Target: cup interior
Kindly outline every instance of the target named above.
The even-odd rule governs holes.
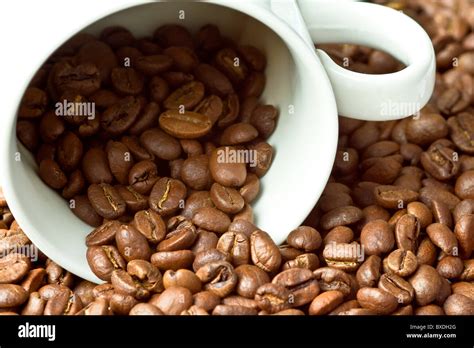
[[[275,149],[272,167],[261,181],[261,194],[253,204],[256,225],[270,234],[278,244],[284,241],[288,233],[300,224],[311,210],[319,197],[329,176],[336,151],[337,133],[337,112],[331,87],[323,69],[316,56],[311,56],[310,50],[301,50],[304,41],[298,42],[295,33],[291,33],[268,14],[257,19],[238,10],[214,4],[194,2],[153,2],[125,9],[101,19],[86,27],[83,31],[97,35],[106,27],[116,25],[124,26],[133,32],[136,37],[151,36],[156,28],[164,24],[177,23],[185,26],[194,33],[203,25],[211,23],[217,25],[223,34],[239,43],[250,44],[259,48],[265,53],[268,63],[265,73],[267,80],[261,102],[272,104],[279,108],[279,119],[277,129],[268,141]],[[12,130],[8,152],[21,155],[21,161],[11,155],[8,173],[13,213],[29,237],[45,254],[68,270],[83,278],[96,282],[101,282],[90,270],[86,260],[86,249],[84,238],[93,229],[81,221],[70,211],[68,202],[42,182],[37,173],[37,166],[32,156],[16,139],[15,131]],[[185,19],[178,19],[183,12]]]

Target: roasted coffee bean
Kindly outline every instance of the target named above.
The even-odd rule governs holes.
[[[417,245],[418,238],[420,234],[420,223],[419,219],[415,216],[410,214],[405,214],[399,218],[395,226],[395,239],[397,243],[398,248],[404,250],[415,252]]]
[[[206,207],[215,207],[211,199],[210,195],[208,191],[195,191],[189,195],[187,199],[183,210],[181,214],[188,219],[192,219],[195,213],[199,208]]]
[[[212,292],[207,290],[206,291],[202,291],[197,293],[193,295],[194,305],[206,311],[212,311],[216,306],[220,304],[221,300],[221,298]]]
[[[474,154],[474,145],[473,141],[474,137],[474,116],[470,113],[466,112],[462,112],[455,116],[450,117],[447,122],[450,130],[450,134],[451,138],[458,148],[465,152],[469,154]]]
[[[309,253],[307,254],[302,254],[297,256],[292,260],[290,260],[284,263],[282,268],[285,270],[291,268],[301,268],[308,269],[312,271],[319,267],[319,258],[314,254]]]
[[[110,185],[106,184],[94,184],[89,186],[87,194],[90,202],[93,207],[99,215],[107,219],[114,219],[119,217],[125,213],[126,207],[125,201],[124,201],[115,188]]]
[[[187,190],[185,185],[179,180],[163,177],[157,181],[150,192],[149,201],[150,208],[152,209],[161,215],[165,216],[170,215],[177,211],[179,208],[184,206],[184,199],[185,199]]]
[[[186,159],[182,164],[180,172],[180,178],[186,185],[195,190],[205,190],[209,189],[212,183],[212,180],[209,168],[209,159],[207,155],[202,154],[198,155],[192,156]]]
[[[446,256],[438,262],[436,269],[441,276],[448,279],[458,278],[462,274],[464,267],[462,260],[458,257],[450,256]]]
[[[145,195],[149,193],[159,178],[158,175],[158,170],[156,164],[152,161],[148,160],[144,160],[137,163],[132,167],[130,169],[128,173],[128,182],[129,186],[139,193]]]
[[[38,292],[34,292],[32,293],[31,293],[26,304],[23,308],[21,312],[22,315],[42,315],[44,311],[44,308],[46,304],[46,300],[42,299]]]
[[[460,255],[465,258],[469,258],[474,250],[474,235],[473,237],[474,229],[474,217],[473,213],[468,215],[465,215],[460,218],[456,224],[454,231],[456,237],[459,244]]]
[[[275,129],[278,116],[278,110],[274,106],[270,105],[261,105],[256,107],[251,114],[250,123],[257,130],[259,135],[265,139],[267,139],[273,133]]]
[[[117,244],[117,248],[126,261],[129,261],[137,259],[148,260],[151,254],[151,251],[146,238],[135,228],[133,226],[121,225],[117,231],[115,235],[115,240]]]
[[[147,198],[139,193],[131,186],[115,186],[118,193],[122,198],[125,202],[127,209],[130,213],[134,213],[141,210],[148,208],[148,202]]]
[[[66,199],[70,199],[79,194],[84,190],[85,186],[85,179],[81,171],[79,170],[74,170],[70,175],[68,179],[68,182],[62,191],[62,196]]]
[[[381,266],[382,262],[380,257],[376,255],[371,255],[364,261],[357,270],[356,277],[360,287],[374,287],[377,283],[381,275]]]
[[[282,285],[290,291],[290,295],[289,301],[293,306],[298,307],[310,302],[318,295],[320,290],[318,283],[313,274],[310,270],[299,268],[293,268],[282,272],[277,275],[272,279],[272,283]]]
[[[390,272],[395,274],[401,277],[405,277],[410,275],[416,271],[418,264],[417,259],[415,255],[412,251],[408,250],[397,249],[389,254],[387,258],[387,267]]]
[[[405,207],[409,203],[414,201],[418,199],[418,194],[417,192],[400,187],[387,185],[382,185],[376,187],[374,191],[375,199],[378,204],[385,208],[391,209],[395,209],[399,207]]]
[[[470,170],[465,172],[458,177],[456,181],[455,187],[455,191],[456,195],[462,199],[474,199],[474,170]]]
[[[45,268],[48,283],[52,284],[56,284],[63,285],[70,288],[72,285],[74,280],[73,275],[69,272],[65,271],[64,269],[54,262],[50,260],[47,260],[46,265],[46,270]]]
[[[344,295],[340,291],[334,290],[330,290],[325,292],[324,292],[316,297],[311,303],[309,310],[309,315],[322,315],[327,314],[332,311],[342,303]]]
[[[293,247],[299,249],[301,249],[307,252],[316,250],[321,246],[322,240],[321,236],[317,230],[311,227],[307,226],[301,226],[294,230],[288,235],[287,239],[287,243]]]
[[[224,297],[231,293],[237,284],[238,278],[232,265],[227,262],[223,261],[218,261],[214,262],[208,263],[197,270],[196,274],[201,281],[204,285],[204,289],[212,292],[221,297]]]
[[[313,272],[317,280],[321,290],[324,291],[336,290],[341,292],[345,297],[351,293],[351,287],[352,281],[348,274],[341,270],[336,269],[329,267],[322,267],[317,269]]]
[[[110,170],[106,154],[102,149],[98,148],[90,148],[84,155],[82,162],[82,171],[87,181],[92,184],[96,184],[105,183],[110,184],[113,180],[113,176]]]
[[[267,273],[258,267],[251,265],[241,265],[234,270],[238,278],[238,281],[235,289],[237,293],[241,296],[248,298],[254,298],[257,290],[262,285],[270,282],[270,279]]]
[[[55,189],[60,189],[64,187],[67,183],[67,178],[65,174],[61,169],[59,165],[54,161],[50,159],[44,159],[40,164],[39,170],[39,174],[42,180],[49,186]]]
[[[124,185],[128,183],[128,174],[134,163],[133,159],[127,147],[123,143],[119,142],[112,142],[108,143],[106,149],[109,166],[111,171],[115,178],[120,184]]]
[[[135,214],[133,222],[134,227],[152,243],[157,243],[161,241],[165,238],[166,232],[166,227],[161,215],[150,209],[146,210],[139,211]]]
[[[279,252],[278,248],[267,233],[260,230],[256,230],[251,234],[250,239],[250,244],[251,258],[254,264],[262,269],[267,272],[274,272],[280,267],[281,263],[281,256]]]
[[[196,79],[202,82],[210,93],[216,94],[221,97],[227,96],[229,94],[234,92],[232,85],[228,78],[222,73],[218,70],[212,66],[208,64],[199,64],[194,70],[194,72]]]
[[[239,114],[240,106],[239,97],[234,93],[230,93],[223,101],[223,110],[219,120],[217,124],[219,128],[224,128],[228,126],[237,120]]]
[[[289,308],[293,305],[290,302],[291,294],[289,290],[282,285],[273,283],[268,283],[259,287],[256,292],[255,296],[255,300],[259,308],[266,311],[270,313],[276,313]]]
[[[112,85],[119,94],[130,95],[135,95],[140,94],[144,86],[144,77],[138,72],[132,68],[117,67],[111,70],[111,79]],[[139,65],[140,57],[136,64]]]
[[[23,279],[21,283],[21,286],[30,294],[37,291],[44,283],[45,281],[45,277],[46,273],[44,269],[44,268],[39,267],[41,268],[36,268],[31,270]]]
[[[370,310],[375,312],[379,314],[390,314],[396,309],[398,305],[397,298],[390,293],[384,290],[376,288],[369,288],[361,288],[357,293],[357,299],[359,303],[362,307]]]
[[[20,107],[17,115],[21,118],[35,118],[39,117],[43,114],[46,109],[48,101],[48,96],[44,91],[39,88],[35,87],[28,87],[25,92],[23,97],[21,101]]]
[[[193,300],[191,292],[187,289],[182,287],[170,287],[164,291],[160,294],[156,294],[150,299],[149,303],[155,306],[160,310],[166,315],[179,315],[183,311],[192,306]]]
[[[456,237],[452,231],[446,226],[439,223],[435,223],[428,226],[426,230],[427,233],[433,243],[440,248],[447,254],[452,255],[458,252],[458,243]]]
[[[239,192],[235,189],[223,186],[217,183],[214,183],[211,188],[210,193],[210,197],[212,201],[218,209],[228,214],[233,214],[237,213],[243,209],[245,202]]]
[[[238,266],[244,264],[248,264],[250,256],[250,243],[248,238],[245,234],[237,232],[225,232],[219,239],[217,243],[216,249],[220,251],[225,254],[228,254],[231,262],[234,266]]]
[[[80,195],[74,197],[70,202],[71,209],[74,214],[83,221],[90,225],[90,226],[97,227],[102,224],[103,218],[99,215],[91,204],[87,196]]]
[[[453,294],[447,298],[443,306],[444,311],[448,315],[474,315],[474,301],[470,298],[460,294]]]
[[[31,266],[30,259],[26,256],[22,254],[12,252],[0,259],[0,284],[16,283],[22,279],[28,272]]]
[[[349,244],[345,243],[334,243],[326,244],[323,251],[323,255],[324,259],[328,266],[350,272],[356,270],[359,266],[364,257],[363,251],[358,243],[354,242]]]
[[[165,108],[170,109],[179,110],[179,112],[171,113],[167,113],[168,117],[172,118],[172,119],[162,123],[160,122],[160,127],[167,126],[164,130],[170,129],[174,129],[174,127],[171,127],[172,122],[177,122],[178,118],[182,111],[189,110],[196,106],[202,100],[204,96],[205,90],[204,84],[198,81],[192,81],[177,89],[173,92],[164,100],[163,104]],[[189,114],[190,117],[195,115]],[[160,117],[160,121],[163,118],[164,117]],[[191,127],[193,122],[190,122]],[[184,117],[182,120],[186,120]],[[176,129],[180,128],[176,126]]]
[[[104,245],[100,246],[92,246],[87,249],[87,259],[88,263],[95,275],[101,279],[106,281],[110,281],[111,273],[116,269],[125,269],[126,264],[119,252],[114,246],[110,245]]]
[[[109,244],[115,240],[115,235],[121,225],[119,221],[113,220],[105,223],[99,227],[95,229],[89,234],[87,235],[86,240],[86,246],[97,246]]]
[[[369,255],[378,255],[389,252],[391,250],[392,250],[395,243],[393,229],[390,224],[383,220],[375,220],[366,224],[363,228],[361,232],[360,241],[365,253]]]
[[[224,129],[223,133],[222,133],[220,141],[221,145],[236,145],[246,143],[251,141],[255,139],[260,133],[251,125],[247,123],[236,123],[231,125]]]
[[[417,144],[422,146],[431,144],[435,140],[446,137],[448,133],[448,127],[445,120],[441,115],[434,113],[426,113],[422,112],[418,117],[414,117],[410,118],[406,125],[406,132],[407,140],[411,143]]]
[[[442,285],[441,278],[434,268],[428,265],[421,264],[418,268],[414,275],[409,278],[409,282],[413,287],[415,291],[415,296],[417,304],[422,306],[430,303],[435,300],[440,290]]]
[[[182,287],[189,289],[193,295],[201,291],[201,282],[197,275],[191,271],[185,269],[181,269],[177,271],[170,270],[166,271],[163,276],[163,284],[165,289],[175,286]]]
[[[193,217],[193,223],[201,228],[211,231],[215,232],[222,233],[226,232],[229,227],[231,222],[229,218],[226,214],[215,208],[209,207],[203,207],[198,209],[195,213]]]
[[[167,234],[165,239],[160,242],[157,246],[157,251],[174,251],[186,249],[190,247],[194,243],[196,236],[196,229],[194,225],[189,221],[184,221],[179,224],[175,230]]]
[[[189,250],[179,250],[181,251],[162,252],[158,252],[153,254],[150,259],[152,264],[161,270],[166,270],[170,269],[173,270],[177,270],[183,268],[190,268],[193,262],[195,257],[193,252]]]
[[[202,115],[207,116],[210,120],[212,124],[215,124],[224,111],[224,106],[223,102],[221,98],[215,95],[211,95],[201,100],[201,102],[195,107],[193,111]]]
[[[66,291],[60,292],[55,295],[50,299],[46,303],[44,310],[44,315],[74,315],[81,310],[83,306],[79,297],[70,290],[68,288]]]
[[[40,140],[39,137],[39,133],[35,126],[32,122],[23,120],[19,120],[17,123],[16,130],[17,137],[26,148],[31,151],[34,152],[38,146]]]
[[[457,154],[454,150],[444,146],[440,145],[431,145],[427,152],[423,152],[421,155],[421,163],[426,171],[435,178],[439,180],[447,180],[457,175],[460,166],[457,158]]]
[[[118,102],[107,108],[101,116],[100,121],[101,127],[112,135],[120,135],[129,129],[137,119],[141,108],[141,104],[138,98],[132,96],[128,96],[118,101]]]
[[[151,75],[151,76],[159,74],[164,72],[168,70],[172,67],[173,63],[173,59],[167,55],[159,54],[153,55],[143,55],[136,58],[135,65],[136,69],[142,73],[146,75]]]
[[[241,154],[237,148],[225,146],[227,147],[221,147],[212,151],[209,161],[209,168],[213,179],[220,184],[227,187],[241,187],[245,182],[247,174],[245,159],[240,158]]]
[[[378,283],[378,287],[383,290],[391,294],[396,297],[399,304],[410,304],[414,298],[415,295],[414,290],[410,283],[398,276],[394,274],[383,274],[380,279]]]
[[[352,206],[345,206],[334,209],[322,216],[321,221],[321,225],[324,229],[328,230],[333,228],[339,226],[349,225],[358,222],[362,217],[362,212],[359,208]]]
[[[173,137],[169,135],[157,128],[153,128],[146,131],[142,133],[140,137],[140,141],[147,151],[159,158],[165,160],[173,160],[179,158],[181,151],[181,147],[178,141]]]

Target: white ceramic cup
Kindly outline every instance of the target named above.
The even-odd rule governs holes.
[[[278,106],[280,110],[278,127],[269,140],[276,150],[271,169],[262,180],[262,193],[254,205],[257,225],[271,234],[277,243],[283,242],[290,231],[301,223],[317,201],[330,174],[337,146],[337,113],[352,117],[375,120],[399,118],[410,115],[401,109],[383,113],[386,103],[407,103],[419,109],[427,102],[433,90],[435,69],[433,49],[427,35],[413,20],[396,11],[371,4],[331,1],[300,0],[298,4],[291,0],[260,0],[230,1],[226,0],[157,2],[138,0],[83,0],[71,8],[71,2],[50,0],[39,2],[30,1],[28,14],[18,4],[7,8],[23,18],[18,25],[12,12],[5,21],[15,35],[9,35],[3,45],[15,48],[16,54],[9,58],[2,57],[1,66],[20,67],[7,72],[2,80],[9,82],[9,88],[3,90],[0,160],[2,167],[0,179],[11,210],[29,238],[50,258],[76,275],[95,282],[101,282],[90,270],[85,257],[84,237],[92,230],[72,214],[66,201],[40,181],[34,159],[17,140],[15,132],[16,112],[23,92],[29,80],[49,54],[74,33],[82,30],[96,34],[109,25],[127,26],[136,36],[150,35],[156,27],[166,23],[180,23],[193,31],[210,22],[218,25],[222,32],[237,42],[255,45],[263,50],[268,59],[266,88],[262,98],[264,102]],[[397,73],[377,76],[354,73],[339,67],[323,52],[314,50],[312,40],[318,43],[329,42],[358,43],[384,49],[406,64],[407,68]],[[35,30],[21,32],[25,22]],[[184,11],[185,19],[179,19],[180,11]],[[46,8],[41,17],[36,14]]]

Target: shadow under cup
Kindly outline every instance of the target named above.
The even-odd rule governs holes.
[[[263,51],[268,61],[265,73],[267,80],[261,102],[275,105],[279,110],[278,128],[268,141],[275,149],[274,159],[271,168],[262,180],[262,193],[253,205],[256,225],[269,233],[277,243],[283,242],[289,232],[300,224],[311,210],[319,197],[330,173],[336,149],[337,137],[337,113],[331,88],[321,64],[307,64],[312,60],[309,49],[303,54],[295,51],[295,47],[301,47],[283,39],[265,24],[239,11],[218,5],[193,2],[159,2],[141,5],[116,12],[91,24],[81,31],[97,35],[106,27],[117,25],[126,27],[137,37],[151,36],[156,28],[164,24],[175,23],[183,25],[195,34],[201,26],[212,23],[218,26],[224,36],[230,37],[238,43],[254,45]],[[16,140],[15,130],[13,128],[8,150],[11,160],[6,166],[10,183],[10,206],[17,220],[35,245],[53,260],[76,275],[95,282],[102,282],[90,271],[86,258],[85,236],[93,229],[77,218],[69,208],[69,203],[56,192],[43,183],[37,174],[38,168],[31,153]],[[178,19],[179,11],[184,11],[185,20]],[[266,13],[268,20],[272,14]],[[22,158],[18,162],[18,152]]]

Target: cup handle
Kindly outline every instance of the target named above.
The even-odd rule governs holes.
[[[357,2],[298,0],[298,4],[313,42],[318,43],[346,43],[359,44],[382,50],[394,56],[406,65],[405,69],[395,73],[375,75],[365,74],[350,71],[336,64],[323,50],[317,49],[317,53],[331,82],[336,99],[339,114],[352,118],[375,121],[397,119],[417,113],[429,100],[434,89],[435,77],[435,56],[433,47],[427,34],[413,19],[393,9],[374,4]]]

